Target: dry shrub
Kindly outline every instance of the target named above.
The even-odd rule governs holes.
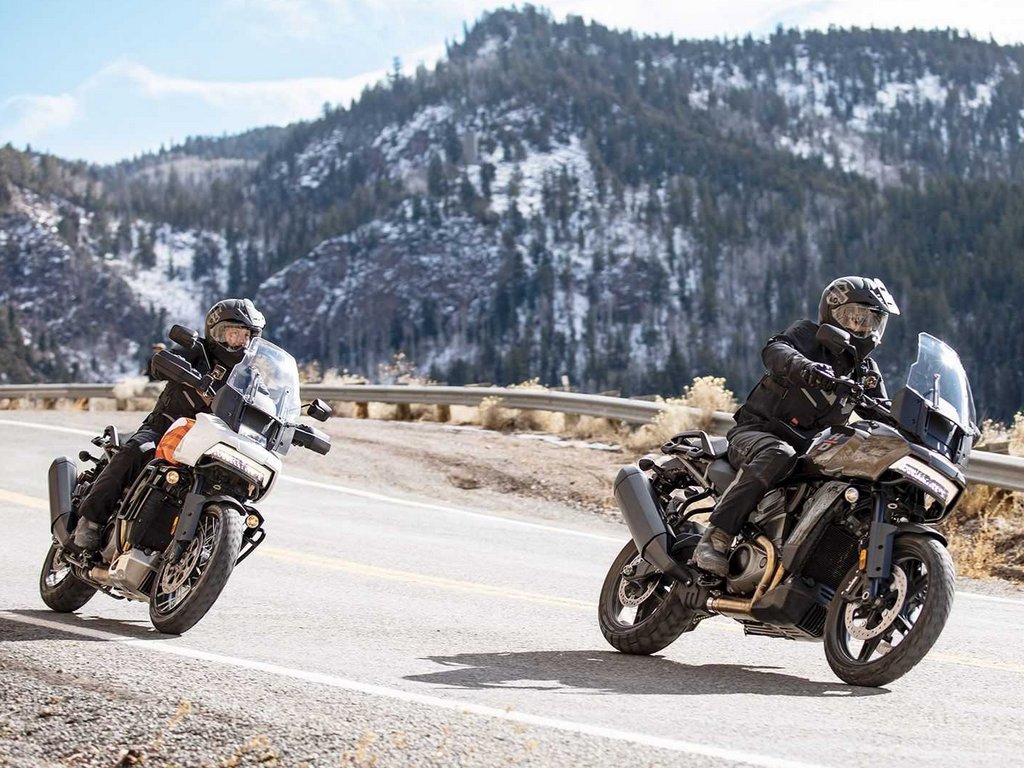
[[[693,384],[686,387],[681,398],[657,401],[665,406],[651,423],[642,426],[626,439],[625,443],[629,449],[639,452],[648,451],[680,432],[698,429],[708,429],[715,411],[733,412],[738,407],[733,393],[727,389],[725,378],[707,376],[694,378]]]
[[[564,433],[574,439],[607,442],[622,442],[630,433],[629,428],[619,421],[588,416],[579,416],[575,418],[567,417],[565,421]]]
[[[949,548],[959,574],[976,578],[992,576],[992,567],[999,564],[997,541],[998,526],[996,522],[999,512],[1014,507],[1013,494],[993,487],[976,485],[968,487],[955,512],[943,527],[949,541]]]
[[[478,406],[478,423],[486,429],[505,432],[514,430],[515,415],[513,411],[502,406],[503,400],[498,397],[485,397]]]
[[[474,406],[454,405],[450,407],[450,424],[457,425],[475,425],[480,424],[480,406]]]
[[[1009,450],[1012,455],[1024,455],[1024,412],[1018,412],[1015,416],[1012,424],[1007,433],[1007,438],[1009,441]]]
[[[966,490],[953,515],[944,523],[943,528],[949,540],[950,551],[960,573],[972,577],[1001,577],[1024,581],[1024,494],[988,486],[972,484]],[[982,451],[989,448],[1007,450],[1012,455],[1021,455],[1024,451],[1024,413],[1018,413],[1010,427],[988,420],[981,425],[982,433],[977,444]]]
[[[324,373],[320,379],[314,382],[311,379],[309,383],[319,383],[329,385],[341,386],[348,385],[360,385],[369,383],[367,379],[361,375],[353,374],[346,370],[329,369]]]
[[[565,421],[564,414],[550,411],[524,410],[513,411],[513,429],[520,431],[537,431],[555,434],[561,433],[564,429]],[[546,391],[549,389],[540,384],[539,379],[535,378],[520,383],[511,385],[510,389]]]

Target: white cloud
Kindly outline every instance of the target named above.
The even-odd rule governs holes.
[[[77,98],[70,94],[61,94],[56,96],[40,95],[18,95],[4,100],[0,105],[0,138],[19,136],[19,141],[28,143],[37,141],[50,130],[72,126],[79,114],[79,103]]]
[[[205,81],[164,75],[133,61],[121,60],[107,66],[83,82],[70,95],[27,95],[10,98],[0,104],[0,142],[26,143],[67,157],[109,162],[149,150],[190,135],[215,135],[238,132],[261,125],[280,125],[317,117],[324,103],[346,106],[362,92],[363,88],[385,78],[384,69],[348,78],[309,78],[245,82]]]
[[[250,125],[269,124],[283,124],[315,116],[325,101],[346,106],[367,86],[384,78],[385,70],[370,72],[348,78],[307,78],[248,82],[206,81],[173,77],[159,74],[140,64],[129,61],[118,61],[106,67],[84,83],[80,90],[82,94],[107,90],[116,85],[133,87],[139,96],[147,100],[156,101],[173,97],[183,97],[196,100],[210,110],[233,114],[250,116],[255,121]]]

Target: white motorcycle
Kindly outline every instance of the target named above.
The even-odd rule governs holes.
[[[304,406],[300,403],[298,370],[293,356],[264,339],[256,338],[211,401],[211,413],[177,421],[164,436],[156,454],[127,489],[103,532],[98,555],[84,555],[71,544],[78,506],[97,476],[121,446],[116,428],[110,426],[91,442],[105,452],[98,458],[83,450],[78,458],[94,465],[81,473],[70,457],[55,459],[48,476],[52,542],[40,576],[41,599],[54,611],[69,612],[81,608],[99,590],[113,597],[149,602],[152,625],[162,632],[179,635],[195,625],[217,600],[236,564],[246,558],[265,538],[262,515],[251,504],[268,495],[281,469],[281,457],[295,444],[325,455],[331,447],[328,436],[311,426],[295,423],[304,408],[311,418],[326,421],[331,409],[319,399]],[[186,360],[166,350],[156,354],[152,366],[163,378],[190,386],[202,395],[211,395],[213,377],[200,375]],[[186,349],[199,344],[195,331],[175,325],[170,338]]]

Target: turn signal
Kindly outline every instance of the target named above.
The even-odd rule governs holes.
[[[174,470],[171,470],[166,473],[165,478],[166,482],[171,485],[177,484],[180,478],[180,476],[178,472]]]
[[[855,504],[859,498],[859,492],[855,487],[851,486],[845,490],[844,497],[847,502],[851,504]]]
[[[260,523],[260,518],[256,515],[251,514],[246,517],[245,521],[248,528],[254,529],[258,527]]]

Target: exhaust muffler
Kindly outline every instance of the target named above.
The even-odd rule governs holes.
[[[78,474],[76,464],[72,458],[64,456],[56,459],[52,462],[48,472],[48,491],[52,533],[62,547],[67,547],[70,541],[73,527],[71,498]]]
[[[663,572],[686,584],[693,583],[693,574],[669,554],[669,531],[659,510],[657,501],[649,479],[636,465],[629,465],[620,469],[614,484],[614,495],[639,552],[643,558]]]

